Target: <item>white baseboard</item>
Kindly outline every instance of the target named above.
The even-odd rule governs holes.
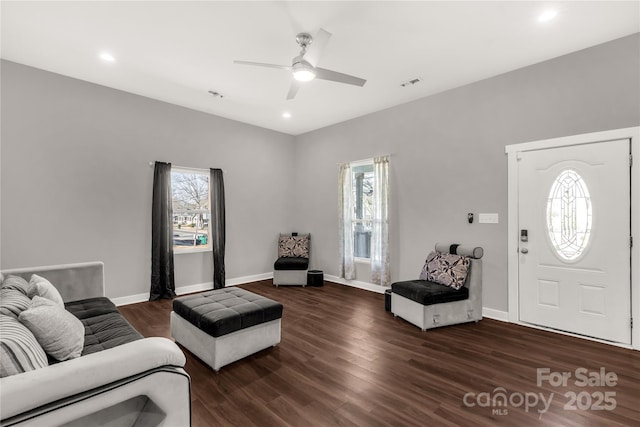
[[[191,293],[200,292],[213,289],[213,282],[206,282],[204,283],[191,285],[176,287],[175,291],[177,295],[182,295]]]
[[[232,279],[227,279],[225,282],[226,286],[232,286],[264,280],[273,279],[273,271],[268,273],[264,273],[255,275],[247,276],[240,277]]]
[[[384,293],[387,288],[366,282],[346,280],[346,279],[331,275],[325,275],[325,280],[336,283],[380,293]],[[508,322],[508,312],[483,307],[483,317],[485,317],[501,321]]]
[[[239,277],[225,280],[225,286],[235,286],[241,284],[250,283],[273,278],[273,272],[255,275]],[[148,301],[151,293],[146,293],[138,294],[110,299],[116,306],[121,306]],[[196,284],[176,287],[175,291],[177,295],[181,295],[209,290],[213,289],[213,282],[206,282],[204,283]]]
[[[143,294],[138,294],[121,297],[113,298],[109,298],[116,306],[120,306],[132,304],[141,302],[148,301],[150,293],[141,293]]]
[[[378,293],[384,293],[387,288],[382,286],[366,282],[359,281],[355,280],[348,280],[336,276],[325,274],[324,277],[326,281],[332,282],[344,285],[366,290]]]
[[[326,281],[383,294],[387,288],[377,285],[371,283],[354,280],[347,280],[336,276],[325,274],[324,277]],[[240,277],[225,280],[225,286],[235,286],[241,284],[256,282],[273,278],[273,272]],[[148,301],[149,299],[149,293],[142,293],[123,297],[113,298],[111,299],[116,306],[120,306]],[[205,283],[176,287],[176,294],[181,295],[209,290],[213,288],[213,282],[207,282]],[[508,312],[493,309],[485,307],[483,309],[483,317],[506,322],[509,322],[508,316]]]
[[[483,317],[485,317],[496,320],[507,322],[509,322],[508,313],[509,312],[499,310],[491,309],[492,308],[483,307]]]

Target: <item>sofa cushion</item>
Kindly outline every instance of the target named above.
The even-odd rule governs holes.
[[[46,353],[29,329],[12,316],[0,315],[0,359],[0,377],[4,377],[21,373],[48,366]]]
[[[32,303],[31,299],[26,296],[23,292],[14,288],[7,287],[7,288],[0,288],[0,314],[9,316],[17,319],[21,312],[28,309]]]
[[[426,262],[420,275],[420,280],[424,280],[449,286],[455,289],[460,289],[464,285],[469,270],[470,262],[469,257],[433,251],[428,256]]]
[[[84,345],[84,327],[80,320],[53,301],[36,295],[30,308],[20,314],[19,319],[33,334],[47,354],[53,358],[60,361],[72,359],[80,356]]]
[[[173,301],[173,311],[181,317],[213,337],[217,337],[259,324],[278,319],[282,317],[283,307],[280,303],[240,288],[225,288],[179,298]]]
[[[119,313],[119,311],[112,301],[105,297],[97,297],[71,302],[65,304],[65,308],[75,316],[81,320],[83,320],[109,313]]]
[[[80,319],[85,328],[84,347],[82,351],[82,355],[94,353],[111,348],[137,340],[142,339],[142,335],[132,327],[120,313],[114,304],[107,297],[99,297],[68,303],[66,305],[66,309]]]
[[[51,282],[44,278],[35,274],[33,274],[30,279],[29,284],[30,287],[28,295],[31,299],[32,298],[37,295],[38,296],[49,299],[57,304],[62,308],[64,308],[64,304],[63,299],[60,293]]]
[[[307,270],[309,263],[309,258],[293,257],[280,257],[275,261],[274,266],[274,270]]]
[[[469,299],[469,290],[465,287],[457,289],[444,285],[424,280],[413,280],[409,281],[398,282],[391,284],[392,292],[423,305],[429,305]]]

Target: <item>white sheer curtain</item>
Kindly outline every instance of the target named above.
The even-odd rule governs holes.
[[[389,189],[388,170],[389,160],[388,156],[374,158],[373,212],[373,223],[371,241],[371,279],[373,283],[383,286],[390,286],[390,275],[389,266],[390,262],[388,249],[389,245],[388,228],[388,209]]]
[[[340,262],[339,271],[341,276],[348,280],[355,280],[354,253],[354,245],[353,236],[352,217],[353,213],[352,198],[351,168],[349,164],[340,164],[339,181],[339,196],[338,200],[339,216],[339,240]]]

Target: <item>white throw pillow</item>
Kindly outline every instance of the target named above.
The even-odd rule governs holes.
[[[30,284],[29,297],[32,298],[37,295],[38,296],[46,298],[58,304],[62,308],[64,309],[64,303],[63,299],[61,295],[54,285],[46,279],[33,273],[31,277],[29,284]]]
[[[49,299],[38,296],[34,296],[31,307],[20,314],[19,319],[33,334],[46,353],[57,360],[62,361],[79,357],[82,352],[84,345],[85,328],[81,321],[72,314]]]

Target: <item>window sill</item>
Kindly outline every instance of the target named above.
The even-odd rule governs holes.
[[[196,247],[196,248],[183,249],[177,250],[174,249],[174,256],[177,255],[186,254],[197,253],[208,252],[212,252],[212,248],[210,247],[200,248]]]
[[[356,257],[355,259],[354,257],[354,262],[362,264],[370,264],[371,262],[370,258],[360,258]]]

